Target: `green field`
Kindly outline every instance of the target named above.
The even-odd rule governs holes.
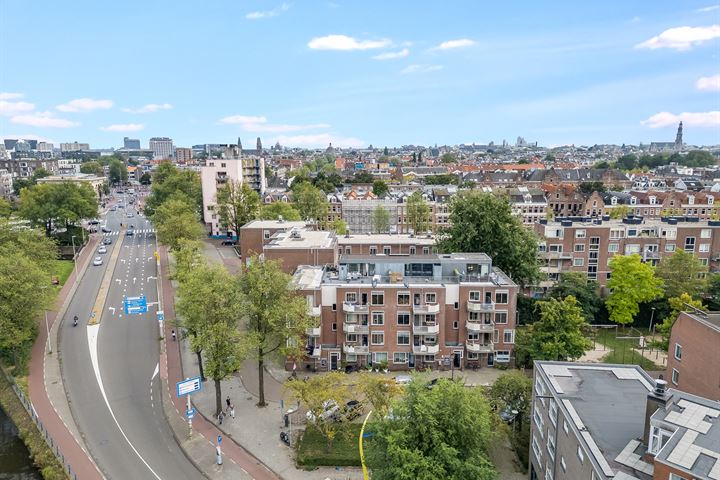
[[[51,272],[51,276],[58,276],[60,282],[58,287],[61,288],[65,283],[69,277],[73,270],[74,266],[74,262],[71,260],[54,260],[52,265]]]
[[[647,329],[641,329],[630,327],[618,327],[617,334],[615,329],[599,329],[595,337],[595,341],[606,346],[610,352],[602,360],[607,363],[639,365],[644,369],[649,371],[664,370],[664,366],[658,365],[644,357],[634,349],[639,345],[639,339],[626,339],[617,337],[637,337],[641,336],[649,337],[649,333]]]
[[[297,453],[297,464],[304,467],[327,466],[360,466],[359,447],[358,443],[360,430],[362,425],[358,423],[350,423],[344,425],[345,432],[340,432],[334,441],[332,450],[328,452],[325,438],[309,424],[301,438]]]

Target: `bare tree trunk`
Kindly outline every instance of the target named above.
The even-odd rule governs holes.
[[[195,352],[197,356],[199,366],[199,370],[202,383],[203,382],[207,380],[204,373],[203,363],[202,359],[201,350],[200,350],[195,351]]]
[[[267,405],[265,401],[264,386],[264,355],[262,347],[258,347],[258,371],[259,393],[259,400],[257,404],[258,407],[264,407]]]
[[[216,416],[220,416],[219,415],[222,410],[222,401],[221,384],[220,380],[215,379],[214,382],[215,386],[216,406]]]

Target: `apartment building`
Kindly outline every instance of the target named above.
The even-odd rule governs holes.
[[[58,162],[56,159],[42,158],[20,158],[6,159],[0,158],[0,169],[6,170],[14,177],[20,177],[24,178],[31,177],[36,169],[42,168],[53,174],[58,172]]]
[[[4,169],[0,169],[0,197],[6,198],[10,197],[14,193],[13,188],[13,176],[9,171]]]
[[[187,164],[192,162],[192,149],[185,147],[176,147],[175,150],[175,159],[176,163],[181,164]]]
[[[665,380],[655,380],[636,365],[588,364],[539,361],[535,364],[531,422],[530,480],[605,480],[669,480],[718,479],[720,472],[720,403],[672,389],[667,390]]]
[[[612,209],[619,207],[629,209],[628,213],[632,215],[647,218],[676,217],[697,218],[701,220],[715,220],[720,219],[720,192],[704,191],[699,192],[693,191],[634,191],[629,193],[619,192],[606,192],[603,196],[606,213],[610,213]]]
[[[167,137],[154,137],[149,139],[149,148],[153,153],[153,159],[167,159],[172,158],[174,150],[173,143],[172,139]]]
[[[342,364],[363,366],[387,361],[389,369],[490,367],[512,362],[515,331],[517,285],[500,270],[492,266],[492,260],[483,253],[455,253],[442,255],[341,255],[336,269],[301,265],[294,275],[295,286],[307,298],[310,311],[317,319],[317,324],[308,330],[306,368],[322,370],[338,370]]]
[[[720,401],[720,368],[707,368],[711,366],[720,366],[720,312],[705,312],[698,310],[694,310],[680,313],[673,326],[669,343],[666,377],[673,388],[710,399]]]
[[[104,177],[100,177],[93,174],[75,174],[71,175],[52,175],[47,177],[39,178],[37,181],[38,184],[74,183],[78,185],[88,185],[93,191],[97,199],[100,200],[103,196],[103,189],[108,180]]]
[[[550,283],[558,280],[560,272],[577,271],[587,273],[588,278],[604,286],[610,277],[609,261],[616,254],[622,255],[639,254],[644,260],[655,264],[679,249],[694,253],[712,271],[720,270],[720,221],[701,221],[692,218],[655,220],[632,217],[621,220],[579,218],[573,219],[563,219],[559,221],[543,221],[535,225],[535,231],[541,238],[539,255],[545,263],[542,268],[547,274]]]
[[[73,152],[84,151],[90,150],[90,147],[88,143],[69,142],[65,143],[60,143],[60,149],[61,153],[69,152]]]

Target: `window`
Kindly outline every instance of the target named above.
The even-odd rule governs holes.
[[[508,316],[507,312],[504,311],[500,311],[495,313],[495,324],[507,324],[507,316]]]
[[[376,246],[373,246],[369,247],[369,254],[372,255],[376,255],[377,253],[377,248]]]
[[[573,265],[576,266],[584,266],[584,258],[574,258],[573,261]]]
[[[348,363],[352,363],[357,361],[357,355],[355,354],[346,354],[346,360]]]
[[[550,456],[554,461],[555,455],[555,441],[551,431],[548,427],[547,449]]]
[[[578,446],[577,451],[577,456],[580,462],[580,463],[584,463],[584,460],[585,456],[580,446]]]
[[[705,253],[710,251],[710,244],[700,244],[699,247],[699,252]]]
[[[399,312],[397,315],[397,324],[400,325],[410,325],[410,313],[408,312]]]
[[[679,371],[673,368],[672,371],[672,376],[671,380],[674,385],[678,385],[679,377]]]
[[[565,420],[563,420],[563,429],[566,435],[569,435],[569,431],[568,422]]]
[[[414,246],[410,246],[409,249],[409,254],[411,255],[415,255],[416,253],[416,247]]]
[[[388,360],[388,356],[387,352],[373,352],[372,355],[373,363],[377,363],[386,361]]]
[[[557,426],[557,420],[558,412],[557,405],[554,401],[550,400],[549,411],[549,417],[554,426]]]
[[[539,432],[541,437],[543,436],[544,428],[544,423],[539,409],[539,405],[536,403],[533,414],[533,418],[537,428],[538,433]]]
[[[711,238],[711,229],[702,229],[700,234],[700,238],[703,239],[707,239]]]
[[[428,247],[423,247],[423,255],[429,255],[430,251],[430,248]]]
[[[619,250],[619,244],[617,243],[610,243],[608,246],[608,252],[611,253],[617,253]]]
[[[542,458],[542,453],[537,438],[533,433],[532,446],[533,451],[535,454],[536,458],[540,461]]]
[[[579,238],[578,239],[582,238],[586,238],[586,230],[584,229],[577,229],[575,233],[575,238]]]
[[[688,480],[685,478],[673,473],[670,473],[668,479],[669,480]]]
[[[384,325],[384,312],[372,312],[372,316],[371,323],[373,325],[380,326]]]
[[[397,298],[397,304],[400,305],[410,305],[410,293],[406,292],[402,292],[404,293],[398,293]]]
[[[432,292],[430,293],[426,293],[425,296],[425,303],[430,304],[435,304],[436,302],[436,293]]]
[[[665,251],[668,252],[674,252],[676,247],[675,244],[666,244],[665,247]]]
[[[408,352],[394,352],[393,357],[393,363],[396,364],[403,364],[408,363],[408,360],[409,356]]]
[[[383,249],[383,254],[386,255],[390,255],[391,253],[391,247],[387,246],[384,246]]]
[[[348,303],[353,304],[357,302],[357,293],[355,292],[346,292],[345,295],[345,301]]]
[[[493,343],[499,343],[499,330],[497,329],[496,328],[493,332]]]
[[[513,344],[514,342],[514,329],[505,329],[503,333],[503,343],[509,344]]]
[[[346,333],[346,342],[352,343],[356,343],[358,339],[358,338],[357,334],[352,333],[348,333],[347,335]]]
[[[372,292],[371,297],[371,304],[373,305],[380,306],[384,305],[384,293],[380,292]]]
[[[372,332],[371,335],[371,344],[374,345],[384,345],[384,332]]]
[[[546,465],[546,467],[545,480],[553,480],[553,477],[552,466],[549,460]]]
[[[349,246],[348,245],[345,249],[345,253],[349,255],[350,253],[351,255],[352,250],[353,249]]]
[[[681,345],[677,343],[675,345],[674,351],[674,355],[677,360],[681,360],[682,358],[682,345]]]
[[[574,252],[584,252],[585,250],[585,245],[583,244],[575,244],[574,247]]]
[[[469,300],[472,301],[480,301],[480,291],[470,291],[469,294]]]
[[[400,345],[410,345],[410,332],[408,331],[400,331],[398,332],[397,333],[397,344]]]
[[[649,453],[656,455],[665,445],[672,435],[674,433],[658,427],[652,426],[650,433],[650,438]]]
[[[561,469],[562,467],[563,472],[566,472],[566,464],[565,460],[563,456],[561,456],[560,463]]]
[[[685,242],[685,251],[694,251],[695,245],[695,237],[686,237]]]
[[[508,293],[506,292],[496,292],[495,295],[495,302],[498,304],[507,304],[508,302]]]
[[[331,328],[332,331],[337,331],[337,323],[332,323]]]
[[[457,321],[453,321],[453,329],[459,329],[459,322]]]

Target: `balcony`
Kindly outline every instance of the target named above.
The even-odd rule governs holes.
[[[642,255],[645,260],[650,259],[654,259],[659,260],[660,258],[660,254],[658,251],[646,250],[645,250]]]
[[[420,305],[413,305],[413,314],[436,314],[440,312],[440,304],[422,304]]]
[[[544,252],[541,252],[541,258],[552,259],[570,260],[574,257],[571,252],[561,252],[548,251]]]
[[[307,336],[315,337],[319,337],[321,333],[321,329],[318,325],[318,327],[315,327],[307,328],[305,332]]]
[[[343,332],[347,334],[369,334],[369,327],[368,325],[348,323],[343,323]]]
[[[413,353],[417,355],[433,355],[439,353],[439,345],[413,345]]]
[[[312,317],[317,317],[321,316],[321,307],[317,306],[313,307],[309,307],[308,312],[308,314]]]
[[[317,358],[321,357],[321,345],[308,345],[306,348],[307,356],[313,358]]]
[[[223,184],[227,182],[229,178],[227,175],[222,175],[218,174],[217,176],[216,174],[216,180],[218,184]]]
[[[491,312],[495,310],[495,303],[491,301],[489,302],[481,302],[467,301],[467,310],[470,312]]]
[[[494,346],[492,342],[484,343],[471,342],[467,342],[466,347],[468,352],[475,353],[492,353],[494,350]]]
[[[369,346],[359,346],[359,345],[343,343],[343,352],[347,354],[365,355],[369,354]]]
[[[439,332],[439,324],[429,324],[425,325],[413,324],[413,329],[412,327],[413,334],[418,335],[437,335]]]
[[[487,323],[475,322],[467,321],[466,326],[468,332],[475,333],[493,333],[494,329],[494,323]]]
[[[369,311],[369,307],[367,304],[363,305],[344,302],[343,305],[343,311],[346,313],[352,313],[367,314]]]

